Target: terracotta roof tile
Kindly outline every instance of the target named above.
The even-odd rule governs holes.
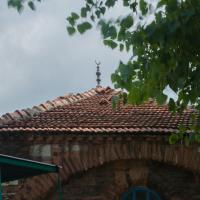
[[[157,105],[152,99],[142,105],[136,106],[131,105],[125,106],[120,103],[120,107],[115,110],[112,109],[111,96],[119,93],[119,91],[108,88],[102,88],[100,87],[83,93],[75,95],[67,95],[59,97],[54,100],[43,103],[30,109],[17,110],[13,113],[7,113],[0,118],[0,132],[48,132],[52,131],[57,132],[63,132],[67,133],[74,132],[85,133],[89,132],[94,133],[169,133],[177,131],[179,125],[183,124],[188,127],[190,124],[190,120],[191,114],[195,111],[189,109],[181,115],[179,114],[173,115],[168,109],[166,105],[162,106]]]

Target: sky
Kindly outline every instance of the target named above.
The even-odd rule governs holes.
[[[117,67],[120,60],[127,61],[130,56],[126,53],[122,53],[117,50],[112,50],[103,45],[101,36],[99,30],[95,28],[83,35],[78,34],[72,37],[67,34],[66,27],[66,17],[73,11],[79,11],[84,2],[81,0],[46,0],[37,5],[37,10],[34,12],[27,8],[19,15],[16,10],[7,7],[7,1],[5,0],[0,4],[0,58],[1,62],[0,69],[0,115],[20,109],[34,106],[46,101],[68,93],[74,93],[83,92],[96,87],[96,67],[95,60],[101,61],[102,86],[112,86],[110,78],[111,74]],[[113,10],[107,16],[117,16],[121,15],[125,12],[123,7],[119,5]]]

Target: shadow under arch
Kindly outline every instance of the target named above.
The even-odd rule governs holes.
[[[70,177],[69,181],[65,182],[63,189],[65,197],[64,199],[68,199],[72,200],[81,199],[80,197],[87,199],[110,200],[170,200],[174,199],[179,200],[197,200],[200,194],[199,188],[200,184],[196,181],[193,173],[185,170],[165,163],[154,161],[139,160],[129,159],[125,160],[112,161],[96,167],[91,168],[84,172],[79,172],[75,174]],[[142,191],[142,190],[151,196],[144,198],[130,198],[126,196],[126,194],[130,195],[131,194],[137,196],[137,192]]]
[[[120,200],[161,200],[160,197],[160,195],[154,191],[149,189],[149,188],[142,186],[136,186],[131,188],[123,194]]]

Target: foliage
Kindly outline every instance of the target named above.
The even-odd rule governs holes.
[[[139,104],[151,98],[156,99],[158,103],[162,104],[166,102],[167,98],[163,91],[166,87],[170,87],[178,96],[178,101],[170,98],[168,102],[170,110],[177,112],[182,112],[189,104],[200,111],[200,39],[199,35],[200,31],[200,0],[120,0],[84,0],[84,4],[79,13],[72,12],[67,18],[67,31],[71,36],[77,32],[82,34],[96,25],[99,27],[103,38],[103,43],[107,46],[113,49],[119,48],[120,51],[125,51],[132,54],[131,58],[126,63],[120,62],[116,71],[112,74],[111,78],[116,88],[123,88],[128,103]],[[117,5],[120,1],[127,10],[127,15],[106,20],[105,16],[107,12]],[[175,136],[173,134],[170,138],[171,143],[184,139],[186,144],[194,138],[195,141],[200,141],[199,131],[193,127],[193,132],[197,131],[194,137],[181,133]],[[17,0],[9,0],[8,4],[14,6],[20,11],[22,5],[28,2],[31,9],[35,8],[33,1]]]
[[[156,99],[159,104],[166,103],[167,97],[163,92],[166,87],[170,87],[178,96],[178,100],[169,99],[169,110],[181,112],[189,105],[193,105],[198,111],[200,108],[200,39],[199,35],[200,31],[200,0],[159,0],[155,1],[139,0],[123,0],[123,6],[129,9],[129,13],[125,16],[118,17],[114,19],[105,20],[104,16],[110,8],[117,4],[118,0],[85,0],[85,5],[81,9],[80,14],[76,14],[81,18],[74,18],[70,16],[74,20],[73,24],[67,19],[71,28],[73,28],[73,35],[78,27],[86,21],[92,25],[97,24],[100,28],[103,39],[103,43],[113,49],[118,47],[120,51],[131,52],[132,56],[130,60],[126,63],[120,62],[117,70],[112,74],[111,78],[116,88],[122,88],[127,94],[128,103],[139,104],[151,98]],[[173,143],[183,139],[187,145],[192,138],[180,133],[181,134],[172,135],[169,142]],[[199,134],[194,137],[199,142]],[[148,18],[153,16],[153,19]],[[83,23],[80,21],[84,19]],[[78,29],[81,34],[82,32]]]
[[[35,10],[36,8],[35,3],[35,1],[40,2],[41,2],[41,0],[8,0],[8,5],[9,7],[13,7],[13,8],[17,9],[18,12],[21,12],[23,9],[26,4],[31,10]]]
[[[117,0],[94,1],[92,0],[86,0],[85,5],[81,10],[80,15],[72,13],[67,19],[69,23],[69,33],[73,35],[77,29],[81,34],[92,27],[92,22],[96,22],[100,28],[104,40],[103,43],[113,49],[118,47],[122,51],[131,51],[133,56],[126,64],[121,62],[118,68],[112,76],[112,80],[116,87],[124,88],[128,95],[128,102],[137,104],[146,100],[150,97],[154,98],[161,104],[166,101],[167,96],[163,94],[163,90],[168,86],[179,96],[176,102],[172,99],[169,100],[169,106],[171,110],[181,111],[186,108],[189,103],[198,108],[200,104],[199,98],[200,94],[200,79],[198,78],[200,74],[200,62],[199,58],[200,54],[200,40],[199,36],[200,30],[200,24],[199,20],[200,14],[200,1],[196,0],[191,1],[187,0],[183,1],[175,0],[159,0],[154,10],[155,5],[144,0],[133,1],[129,0],[123,0],[123,5],[130,9],[130,13],[126,16],[106,21],[102,19],[108,9],[116,5]],[[148,22],[148,17],[153,11],[155,18],[150,22]],[[81,19],[86,19],[82,22],[78,23]]]

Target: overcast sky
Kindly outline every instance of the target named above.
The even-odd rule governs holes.
[[[102,44],[102,40],[99,31],[95,29],[81,36],[77,34],[74,38],[67,35],[66,28],[66,17],[73,11],[79,11],[83,2],[82,0],[47,0],[37,5],[37,10],[34,12],[27,8],[20,15],[13,9],[8,9],[6,0],[0,3],[0,18],[1,22],[0,31],[0,58],[1,62],[0,69],[0,114],[28,107],[39,104],[45,101],[70,92],[76,93],[88,90],[96,86],[95,76],[96,68],[94,61],[96,60],[101,61],[102,83],[103,86],[112,86],[110,79],[110,75],[116,68],[120,60],[126,60],[130,57],[125,53],[121,53],[117,50],[112,50],[106,47]],[[120,15],[124,12],[123,8],[119,5],[110,15]]]

